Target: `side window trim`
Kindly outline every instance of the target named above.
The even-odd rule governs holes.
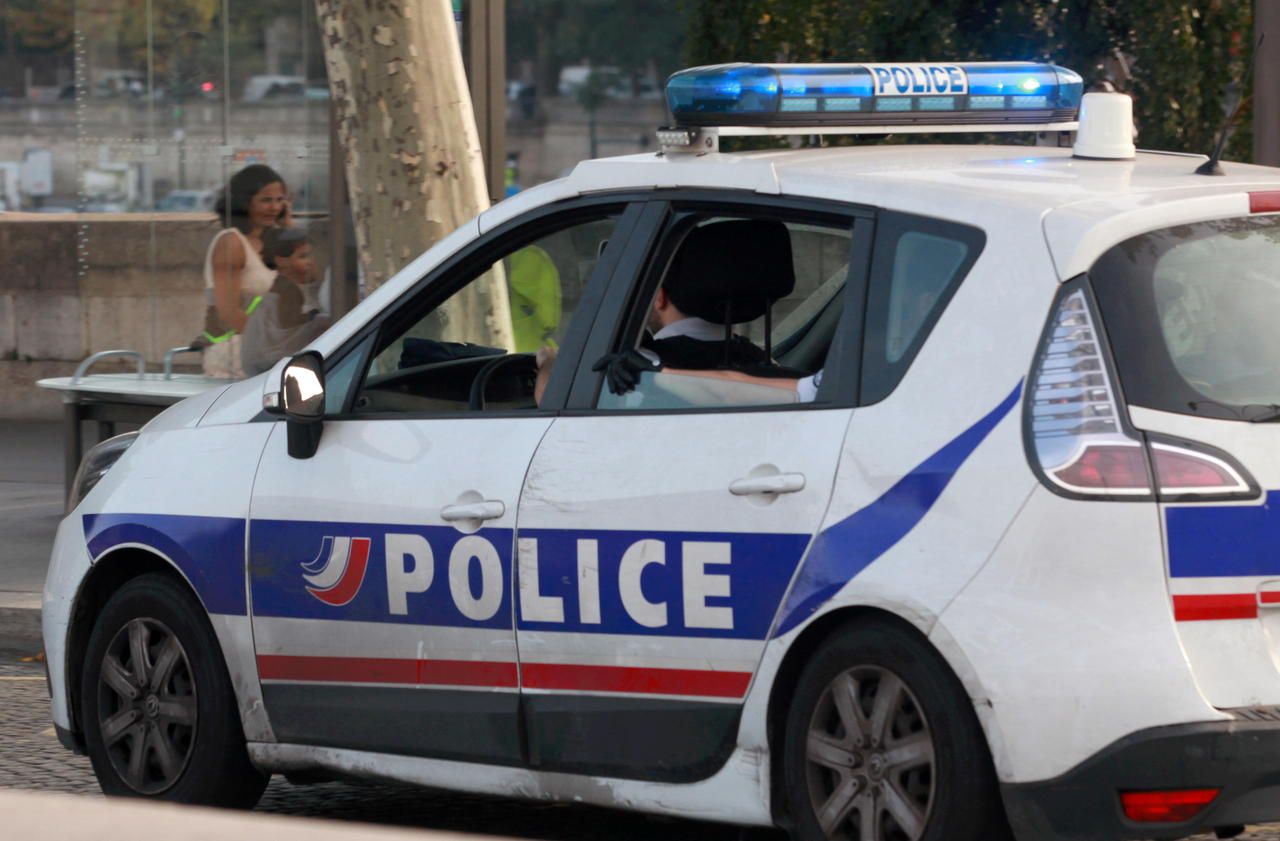
[[[606,247],[593,270],[589,281],[579,301],[557,357],[557,361],[543,396],[543,409],[558,410],[565,406],[570,394],[577,368],[577,357],[583,353],[610,289],[637,230],[641,229],[648,202],[632,202],[627,205],[614,230],[613,237],[622,247],[611,249]]]
[[[645,219],[653,227],[638,231],[626,265],[611,280],[608,306],[598,312],[595,327],[579,363],[565,414],[580,415],[690,414],[713,412],[789,411],[854,407],[857,403],[867,282],[871,268],[876,211],[864,206],[819,199],[764,197],[724,191],[681,191],[663,192],[663,202],[651,201]],[[657,257],[677,206],[680,210],[697,209],[790,219],[807,215],[843,220],[850,226],[852,246],[844,310],[836,338],[828,352],[829,369],[824,374],[817,401],[810,403],[725,407],[686,407],[678,409],[601,410],[595,406],[604,375],[591,371],[592,364],[616,345],[641,284],[650,279],[651,260]],[[838,338],[852,328],[856,341]]]
[[[358,388],[363,378],[362,371],[369,363],[369,354],[376,337],[372,332],[348,352],[334,358],[332,365],[326,359],[326,379],[329,373],[351,359],[356,367],[356,371],[347,385],[346,391],[341,403],[341,413],[332,417],[344,417],[351,414],[354,401],[358,392]]]
[[[365,343],[370,344],[365,357],[388,324],[410,313],[443,301],[472,279],[468,272],[471,267],[481,268],[509,253],[511,249],[507,242],[513,234],[526,234],[531,230],[552,231],[565,226],[556,224],[556,220],[568,216],[577,217],[590,216],[592,208],[617,207],[622,208],[613,236],[625,243],[645,204],[644,194],[625,193],[576,198],[547,205],[507,222],[472,241],[421,278],[395,302],[376,315],[356,333],[326,361],[326,369],[338,364],[352,352],[359,352]],[[342,415],[334,418],[368,420],[387,419],[497,417],[515,413],[504,412],[393,413],[352,413],[352,405],[364,383],[367,372],[362,370],[352,381]],[[593,269],[585,293],[570,325],[580,318],[588,325],[595,319],[591,307],[595,307],[617,262],[616,252],[607,248]],[[562,395],[568,388],[563,368],[559,376],[553,375],[541,407],[537,410],[518,412],[520,416],[545,415],[559,410],[563,406]],[[571,329],[561,350],[563,361],[573,360],[577,349],[572,343],[585,328]],[[452,282],[440,283],[451,275],[456,275]]]
[[[604,291],[600,305],[591,324],[589,335],[582,345],[580,358],[574,362],[572,382],[565,405],[566,410],[593,409],[601,375],[590,370],[595,361],[610,352],[627,312],[631,298],[631,291],[646,266],[660,234],[665,228],[672,207],[668,201],[650,201],[644,205],[624,249],[618,256],[619,261]]]
[[[856,218],[853,229],[849,273],[846,283],[845,303],[832,345],[828,352],[828,361],[836,363],[830,375],[825,374],[819,386],[815,403],[830,405],[856,403],[860,390],[868,292],[877,223],[876,218]],[[850,395],[849,400],[838,400],[838,395]]]

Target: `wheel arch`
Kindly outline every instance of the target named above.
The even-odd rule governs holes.
[[[92,632],[98,618],[112,595],[131,580],[147,574],[161,574],[169,577],[185,589],[204,607],[204,603],[196,589],[173,561],[151,548],[137,545],[124,545],[107,551],[92,563],[76,594],[68,626],[65,667],[68,710],[73,735],[79,748],[83,748],[83,727],[80,717],[79,703],[83,665]]]
[[[787,649],[772,681],[766,712],[766,730],[769,748],[770,801],[775,820],[780,827],[789,828],[792,824],[786,812],[786,798],[783,791],[783,752],[781,744],[796,684],[803,669],[813,656],[826,641],[849,627],[888,626],[906,633],[935,653],[960,691],[973,703],[975,697],[971,681],[975,675],[961,676],[968,663],[958,668],[949,655],[956,652],[941,649],[928,632],[907,619],[887,609],[868,605],[852,605],[832,610],[822,615],[805,627]],[[975,703],[974,708],[988,753],[994,764],[993,748],[989,717]]]

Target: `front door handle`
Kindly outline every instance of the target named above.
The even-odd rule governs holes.
[[[441,512],[442,519],[449,522],[466,521],[481,521],[501,518],[505,513],[505,506],[503,502],[495,500],[481,500],[483,501],[454,504],[444,507]]]
[[[781,473],[772,475],[750,476],[738,479],[730,484],[729,489],[731,493],[738,496],[757,495],[773,495],[798,492],[804,489],[806,484],[805,475],[797,473]]]

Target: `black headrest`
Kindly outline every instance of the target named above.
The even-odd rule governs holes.
[[[784,223],[770,220],[731,220],[704,225],[693,229],[682,242],[671,264],[663,285],[672,302],[682,313],[719,324],[731,323],[742,324],[763,316],[768,306],[791,293],[795,285],[790,235]]]

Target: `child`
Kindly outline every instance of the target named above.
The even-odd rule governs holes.
[[[270,229],[263,234],[263,261],[267,267],[278,271],[269,292],[280,297],[278,303],[281,327],[294,327],[309,321],[317,315],[317,310],[304,311],[306,297],[302,288],[316,282],[316,273],[311,244],[305,231],[295,227]]]
[[[268,229],[263,235],[263,261],[267,267],[276,270],[276,276],[269,290],[254,307],[245,329],[241,353],[245,373],[251,375],[268,370],[280,359],[298,352],[329,326],[330,320],[315,309],[307,309],[304,288],[316,281],[316,268],[312,256],[312,247],[305,232],[297,227]]]

